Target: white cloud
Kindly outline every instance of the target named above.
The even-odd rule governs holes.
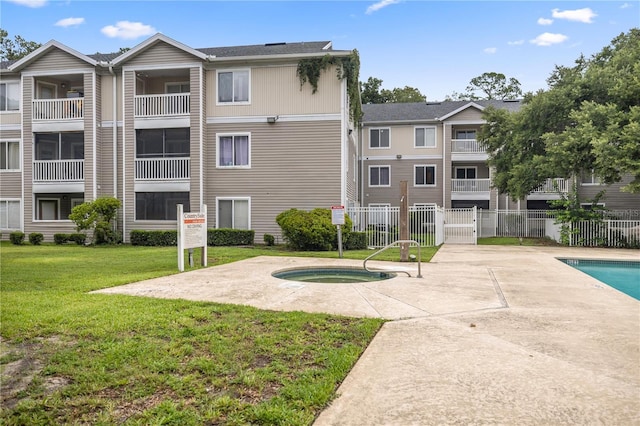
[[[143,24],[139,22],[119,21],[114,25],[105,26],[101,30],[102,33],[111,38],[130,39],[135,39],[144,36],[151,35],[157,32],[152,26]]]
[[[495,54],[497,52],[497,48],[495,47],[488,47],[490,48],[485,48],[483,51],[488,54]]]
[[[401,1],[399,0],[382,0],[368,7],[366,11],[366,14],[370,14],[390,5],[399,3]]]
[[[539,18],[537,21],[538,24],[543,26],[547,26],[552,24],[553,23],[553,19],[543,18]]]
[[[44,6],[47,4],[47,0],[7,0],[14,3],[20,5],[26,6],[32,8],[39,8]]]
[[[565,35],[561,34],[557,34],[545,32],[545,33],[539,35],[534,39],[530,40],[530,43],[540,46],[548,46],[561,43],[567,40],[569,38]]]
[[[60,20],[53,25],[57,26],[64,27],[76,26],[81,24],[85,22],[85,18],[77,18],[69,17],[71,18],[66,18]]]
[[[552,9],[552,17],[558,19],[565,19],[571,21],[586,23],[593,23],[592,19],[597,16],[590,8],[585,8],[581,9],[560,11],[559,9]]]
[[[632,5],[628,3],[625,3],[619,7],[622,9],[626,9],[632,7]]]
[[[519,45],[523,45],[525,41],[523,40],[518,40],[514,41],[508,41],[507,44],[512,46]]]

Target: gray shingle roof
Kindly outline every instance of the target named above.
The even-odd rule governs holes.
[[[330,41],[318,41],[314,42],[278,43],[271,43],[259,45],[236,46],[228,47],[217,47],[203,48],[195,49],[208,55],[214,55],[218,57],[255,56],[270,55],[295,54],[333,52]]]
[[[515,111],[519,109],[521,105],[520,101],[483,100],[481,101],[447,101],[428,103],[397,103],[375,104],[363,104],[363,123],[372,122],[413,121],[435,121],[444,116],[472,102],[481,106],[486,107],[491,105],[497,108],[503,108],[511,111]]]

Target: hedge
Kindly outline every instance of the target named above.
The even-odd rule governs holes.
[[[82,233],[73,233],[69,234],[59,233],[55,233],[54,236],[54,243],[58,245],[73,242],[79,245],[84,245],[86,241],[86,235]]]
[[[10,232],[10,240],[12,244],[17,245],[22,245],[24,241],[25,237],[24,233],[20,231]]]
[[[252,245],[254,242],[255,231],[251,230],[243,230],[235,229],[222,228],[218,229],[207,229],[207,246],[229,246]],[[130,234],[130,240],[132,245],[145,246],[177,246],[177,231],[172,230],[158,231],[133,230]]]
[[[42,233],[35,232],[29,234],[29,242],[33,245],[40,245],[44,239],[44,237]]]
[[[368,243],[367,232],[358,232],[352,231],[348,236],[347,240],[343,244],[344,249],[349,250],[362,250],[367,249]]]

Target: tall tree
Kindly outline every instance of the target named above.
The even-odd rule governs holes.
[[[31,41],[27,41],[17,34],[12,41],[7,31],[1,28],[0,29],[0,60],[17,60],[27,55],[41,46],[41,44]]]
[[[561,177],[566,178],[593,172],[605,184],[620,182],[625,175],[632,175],[633,181],[622,189],[631,192],[640,192],[640,29],[633,29],[616,37],[611,44],[589,59],[580,56],[573,67],[556,67],[548,79],[549,89],[525,95],[523,107],[515,113],[489,108],[485,112],[486,124],[478,135],[486,144],[490,156],[489,164],[495,168],[494,184],[502,193],[509,193],[516,198],[522,198],[549,178]]]
[[[522,92],[519,81],[514,78],[507,79],[505,75],[501,73],[491,72],[486,72],[479,76],[472,78],[464,93],[454,92],[446,97],[446,100],[490,100],[494,99],[501,100],[507,100],[516,99],[522,96]]]
[[[374,77],[369,77],[367,81],[360,83],[361,89],[361,96],[362,104],[398,103],[422,102],[426,102],[426,96],[422,95],[418,89],[406,85],[404,88],[395,88],[391,90],[385,89],[381,89],[382,80]]]

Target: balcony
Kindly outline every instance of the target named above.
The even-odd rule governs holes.
[[[135,180],[142,181],[164,181],[168,182],[187,181],[190,179],[190,157],[182,157],[178,158],[159,158],[135,159]]]
[[[37,160],[33,162],[33,183],[75,183],[84,181],[84,160]]]
[[[532,200],[540,200],[559,199],[561,194],[567,194],[569,189],[570,181],[571,180],[559,178],[551,178],[546,180],[543,184],[530,193],[527,197],[527,199]]]
[[[491,179],[451,179],[451,199],[463,200],[466,199],[480,200],[489,199],[491,187]]]
[[[482,143],[475,139],[451,139],[451,145],[452,161],[485,161],[488,157],[487,153]]]
[[[178,93],[175,94],[135,95],[134,100],[135,105],[134,114],[135,118],[150,118],[173,117],[181,117],[190,115],[190,93]]]
[[[71,99],[39,99],[33,100],[32,105],[33,108],[32,117],[33,122],[43,122],[54,121],[59,122],[63,121],[80,120],[84,118],[84,98],[73,98]]]

